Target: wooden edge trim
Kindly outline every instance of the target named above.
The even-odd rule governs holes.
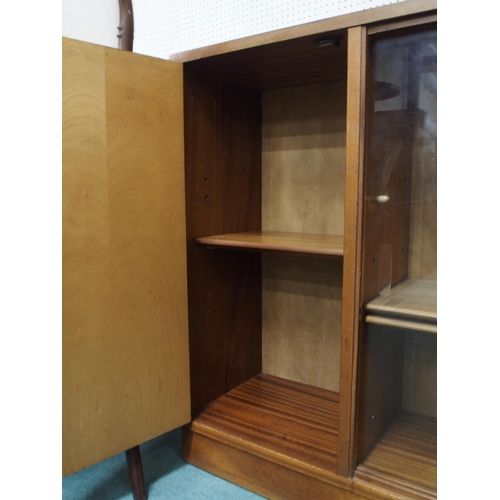
[[[368,36],[389,31],[424,25],[425,24],[437,23],[437,14],[431,14],[423,16],[390,23],[386,23],[380,24],[373,26],[367,28],[367,32]]]
[[[306,234],[304,239],[300,239],[301,234],[295,239],[292,234],[289,240],[281,233],[248,232],[194,238],[195,244],[204,246],[211,250],[215,248],[267,252],[280,252],[307,255],[315,255],[329,257],[343,257],[343,237],[340,243],[337,241],[330,241],[330,246],[320,245],[316,245],[308,240]]]
[[[437,10],[437,0],[406,0],[398,3],[333,17],[296,26],[276,30],[261,34],[246,37],[171,55],[169,59],[180,62],[187,62],[215,55],[231,52],[248,48],[326,32],[345,29],[356,26],[386,21],[391,19],[423,13]]]
[[[376,488],[389,491],[396,495],[403,495],[404,497],[417,498],[420,500],[434,500],[437,499],[436,492],[428,488],[418,486],[407,481],[399,481],[392,478],[382,477],[378,472],[367,469],[363,466],[358,466],[355,473],[354,482],[360,482],[366,485],[371,485]]]
[[[215,442],[219,442],[237,449],[251,454],[300,473],[325,481],[341,484],[345,484],[345,478],[339,478],[333,471],[329,472],[307,464],[298,460],[261,446],[252,442],[228,436],[225,432],[200,424],[195,419],[184,427],[184,432],[190,432],[202,435],[213,440]]]
[[[356,27],[348,29],[348,75],[347,106],[346,151],[346,186],[345,201],[343,290],[342,303],[341,377],[340,379],[338,459],[337,473],[346,477],[351,477],[354,469],[355,395],[357,364],[357,347],[361,274],[361,242],[363,195],[362,187],[363,175],[365,107],[366,53],[366,27]]]
[[[119,5],[120,21],[118,28],[117,26],[118,32],[117,36],[119,39],[119,49],[129,51],[133,51],[134,27],[134,18],[132,0],[118,0]]]

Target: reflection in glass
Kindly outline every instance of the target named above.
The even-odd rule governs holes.
[[[365,310],[360,324],[356,453],[356,477],[376,483],[395,491],[420,492],[431,497],[436,496],[436,449],[437,409],[436,399],[437,279],[437,196],[436,192],[437,112],[437,48],[436,29],[421,29],[404,33],[377,35],[370,40],[368,77],[365,190],[363,232],[362,302]]]

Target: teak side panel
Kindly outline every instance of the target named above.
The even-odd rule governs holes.
[[[261,259],[259,254],[225,251],[212,251],[195,244],[195,238],[217,234],[261,230],[261,171],[260,94],[223,84],[204,75],[200,76],[185,68],[184,74],[186,181],[186,213],[189,304],[191,389],[192,408],[194,413],[209,402],[261,372]]]
[[[366,32],[365,27],[356,27],[348,30],[348,59],[346,145],[346,181],[344,231],[344,248],[341,355],[340,382],[338,464],[337,470],[340,475],[348,477],[352,474],[354,466],[353,452],[356,388],[358,329],[360,302],[360,286],[362,215],[362,187],[363,183],[365,92]]]
[[[69,474],[155,437],[190,420],[185,233],[182,80],[181,65],[67,39],[63,39],[63,455],[63,475]]]

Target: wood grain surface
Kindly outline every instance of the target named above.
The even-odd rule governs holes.
[[[259,90],[279,89],[337,80],[345,80],[346,70],[346,55],[347,45],[344,32],[336,31],[304,38],[284,41],[280,43],[264,46],[257,45],[246,50],[213,56],[185,63],[190,71],[209,74],[234,85]],[[327,40],[332,41],[331,45],[326,47],[319,47],[320,40]],[[301,71],[296,71],[299,66]]]
[[[341,243],[344,226],[345,158],[345,107],[346,81],[340,81],[263,92],[262,137],[262,231],[290,231],[298,233],[297,243],[323,241],[318,253],[322,253],[326,243],[330,256],[333,242]],[[263,260],[263,371],[270,374],[335,391],[339,390],[339,378],[342,268],[340,262],[291,256],[265,254]]]
[[[194,432],[190,427],[184,427],[183,432],[183,458],[187,462],[269,499],[292,500],[328,499],[345,500],[359,500],[363,499],[378,500],[400,500],[400,496],[364,481],[354,481],[331,472],[324,471],[310,466],[305,470],[299,467],[297,462],[278,463],[231,444],[227,444],[217,436],[213,439],[201,433]]]
[[[241,385],[210,404],[195,416],[190,426],[192,430],[210,437],[218,436],[223,441],[239,448],[246,449],[278,462],[299,462],[306,466],[334,472],[336,467],[338,408],[338,394],[333,392],[262,374]]]
[[[338,413],[338,394],[266,375],[262,375],[244,384],[211,404],[194,418],[192,423],[183,428],[183,457],[185,461],[271,499],[294,500],[308,500],[312,498],[348,500],[362,499],[383,500],[397,500],[400,495],[366,481],[348,479],[337,474],[335,469]]]
[[[62,179],[63,201],[63,326],[62,331],[63,363],[63,476],[142,443],[190,420],[187,320],[187,283],[186,279],[182,89],[182,69],[180,65],[63,38],[63,166]]]
[[[409,413],[402,413],[397,417],[366,459],[355,471],[354,478],[374,484],[401,494],[406,498],[429,499],[436,498],[437,480],[437,426],[436,419],[424,417]]]
[[[263,93],[262,140],[262,229],[272,231],[287,231],[301,233],[343,235],[344,225],[346,102],[346,80],[343,81],[268,91]]]
[[[343,237],[335,235],[315,234],[308,234],[288,232],[271,231],[250,232],[227,234],[195,238],[196,243],[210,247],[230,248],[244,250],[267,251],[293,253],[310,255],[343,256]]]
[[[189,301],[190,357],[192,410],[196,410],[261,372],[262,347],[261,258],[259,253],[224,251],[214,252],[195,244],[195,238],[220,234],[261,230],[261,93],[238,88],[206,75],[198,75],[184,68],[185,153],[186,157],[186,218]]]
[[[346,182],[344,228],[344,248],[342,296],[342,324],[339,414],[339,442],[338,471],[342,476],[351,477],[354,467],[354,448],[356,387],[361,279],[360,273],[362,258],[362,205],[364,161],[365,91],[366,69],[366,27],[356,27],[348,29],[348,68],[346,117]]]
[[[339,391],[342,294],[342,262],[338,259],[322,259],[292,255],[265,254],[262,261],[263,287],[262,298],[263,372],[337,392]]]

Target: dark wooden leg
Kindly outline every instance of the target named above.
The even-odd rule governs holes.
[[[135,447],[127,450],[126,455],[129,476],[131,488],[133,494],[134,500],[147,500],[147,490],[145,486],[141,456],[139,446]]]

